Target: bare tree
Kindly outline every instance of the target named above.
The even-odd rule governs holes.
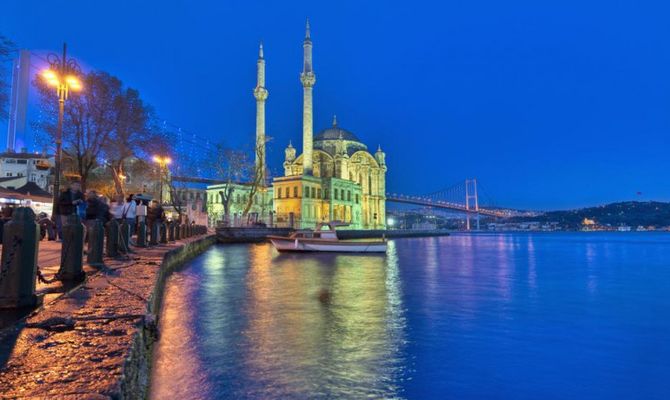
[[[246,153],[242,151],[226,148],[218,143],[215,147],[214,153],[209,162],[209,166],[214,176],[224,182],[218,193],[224,209],[224,220],[227,224],[230,220],[230,208],[235,190],[249,173],[250,169],[250,161]]]
[[[115,127],[109,140],[104,147],[104,154],[107,159],[107,165],[111,172],[117,194],[125,194],[124,181],[123,179],[127,161],[133,157],[141,159],[150,159],[152,153],[166,155],[167,151],[168,136],[155,121],[152,109],[141,99],[138,90],[128,88],[123,91],[114,103],[116,120]]]
[[[73,160],[75,172],[80,176],[82,186],[85,190],[88,177],[97,166],[104,149],[115,130],[117,121],[117,115],[115,104],[122,92],[122,84],[120,80],[104,72],[91,72],[84,77],[84,90],[79,94],[72,93],[65,105],[63,133],[64,152],[68,153]],[[39,125],[45,132],[54,137],[56,133],[56,128],[57,102],[53,100],[56,93],[39,79],[35,81],[41,96],[41,105],[46,116]]]
[[[260,161],[258,164],[254,164],[252,170],[251,179],[249,183],[249,195],[247,202],[243,211],[243,215],[247,215],[253,206],[257,194],[265,190],[267,183],[267,176],[268,172],[265,163],[265,143],[255,145],[255,155]],[[261,202],[264,200],[261,197]]]

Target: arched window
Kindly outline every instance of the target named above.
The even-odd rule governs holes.
[[[368,176],[368,193],[371,194],[372,194],[372,180],[371,176]]]

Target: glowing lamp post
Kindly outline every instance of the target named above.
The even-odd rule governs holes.
[[[62,149],[62,130],[64,114],[64,104],[68,97],[70,91],[78,92],[83,88],[78,76],[81,72],[79,67],[75,60],[71,59],[67,60],[66,49],[66,43],[63,47],[62,57],[52,53],[47,56],[47,60],[50,65],[49,69],[44,70],[41,75],[45,83],[50,86],[56,88],[59,104],[57,130],[56,133],[56,146],[53,197],[53,207],[52,214],[57,213],[57,206],[60,189],[61,175]]]
[[[160,176],[160,182],[159,203],[163,205],[163,180],[164,175],[167,175],[167,167],[172,161],[170,157],[164,156],[165,157],[159,156],[154,156],[153,161],[159,164]]]

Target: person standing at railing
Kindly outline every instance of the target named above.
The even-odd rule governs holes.
[[[84,197],[81,191],[81,184],[77,181],[73,181],[68,189],[62,192],[59,197],[58,206],[55,214],[57,214],[56,222],[59,240],[62,240],[62,226],[66,223],[68,216],[75,214],[79,205],[84,203]]]

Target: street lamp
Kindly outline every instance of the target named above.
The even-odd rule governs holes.
[[[155,155],[153,157],[153,161],[159,164],[160,172],[160,182],[159,203],[163,205],[163,174],[167,175],[167,167],[172,161],[170,157],[165,156],[161,156]]]
[[[71,59],[67,59],[66,50],[66,45],[64,42],[63,47],[62,57],[52,53],[47,56],[50,67],[42,72],[42,78],[48,85],[56,88],[59,104],[58,119],[56,135],[55,174],[53,193],[53,206],[52,215],[56,213],[60,189],[61,175],[62,151],[62,135],[64,112],[64,104],[68,97],[70,91],[78,91],[82,90],[82,84],[78,77],[81,72],[79,67],[75,60]]]

